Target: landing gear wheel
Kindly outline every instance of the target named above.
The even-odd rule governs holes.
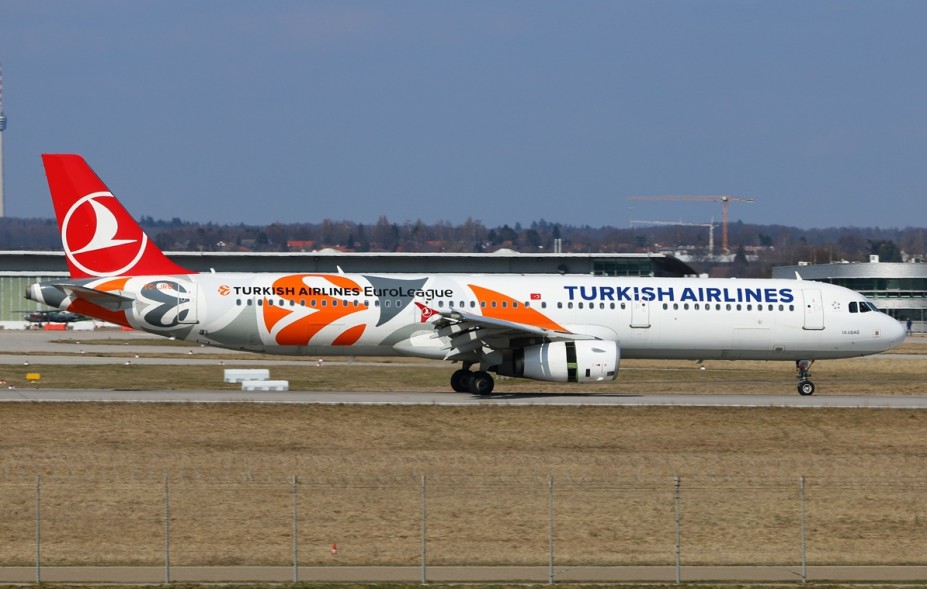
[[[799,394],[803,396],[809,396],[813,394],[815,390],[815,386],[812,382],[807,380],[802,380],[804,381],[799,382],[797,389]]]
[[[494,381],[491,375],[484,371],[477,371],[470,376],[469,383],[469,392],[475,395],[484,396],[490,395],[494,386]]]
[[[809,396],[813,394],[815,390],[815,386],[809,379],[811,366],[815,360],[796,360],[796,367],[799,382],[797,388],[799,394],[803,396]]]
[[[454,391],[462,393],[470,392],[469,382],[472,375],[470,371],[466,369],[460,369],[452,373],[450,381],[451,386]]]

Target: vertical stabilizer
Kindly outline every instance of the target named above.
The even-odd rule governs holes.
[[[68,154],[43,154],[42,157],[66,256],[72,278],[90,278],[108,276],[132,276],[189,274],[194,273],[175,264],[161,252],[92,170],[81,156]]]

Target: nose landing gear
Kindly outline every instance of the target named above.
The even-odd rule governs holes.
[[[797,374],[799,382],[797,386],[798,393],[803,396],[809,396],[813,394],[815,390],[815,385],[809,380],[810,374],[810,368],[814,361],[812,360],[796,360],[796,366]]]

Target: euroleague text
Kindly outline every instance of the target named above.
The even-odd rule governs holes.
[[[428,299],[446,297],[453,296],[453,289],[409,289],[400,287],[388,288],[377,288],[369,285],[363,288],[351,287],[313,287],[303,286],[299,287],[285,286],[235,286],[231,288],[235,295],[244,296],[276,296],[280,297],[303,296],[309,297],[316,296],[341,297],[361,296],[368,297],[419,297]]]

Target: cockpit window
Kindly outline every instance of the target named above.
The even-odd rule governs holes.
[[[848,308],[850,313],[866,313],[872,311],[879,312],[878,308],[872,303],[867,301],[862,301],[858,302],[854,301],[849,303]]]

